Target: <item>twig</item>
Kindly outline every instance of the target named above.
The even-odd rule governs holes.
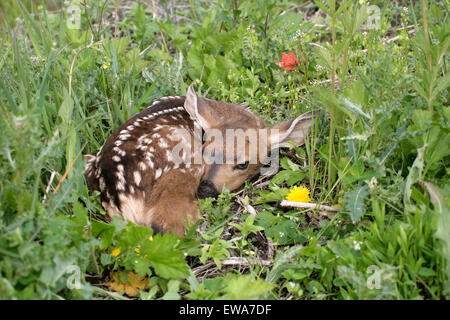
[[[290,207],[303,208],[307,209],[309,208],[332,212],[337,212],[340,210],[339,209],[329,206],[325,205],[321,205],[313,203],[297,202],[285,200],[281,200],[280,206],[285,207]]]
[[[44,203],[46,199],[48,193],[49,193],[51,185],[56,174],[56,172],[54,171],[52,171],[48,184],[46,188],[45,193],[43,197],[42,203]]]
[[[391,43],[389,42],[398,41],[396,40],[400,39],[400,34],[399,36],[391,37],[393,38],[386,39],[386,43]],[[410,34],[414,34],[415,32],[415,30],[408,30],[407,33]]]
[[[227,266],[232,266],[236,265],[243,266],[250,266],[250,264],[247,259],[246,259],[242,257],[229,257],[231,258],[221,261],[222,265]],[[265,260],[256,258],[254,261],[255,264],[262,266],[269,266],[273,265],[273,261],[269,260]]]

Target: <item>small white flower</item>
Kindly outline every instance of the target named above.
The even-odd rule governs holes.
[[[358,250],[357,251],[361,250],[361,244],[363,243],[355,240],[353,242],[354,246],[354,250]]]

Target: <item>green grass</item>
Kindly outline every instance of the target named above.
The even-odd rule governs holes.
[[[449,26],[447,2],[423,1],[301,1],[215,1],[153,2],[160,9],[155,17],[151,1],[148,7],[129,1],[119,1],[117,26],[114,17],[114,1],[81,1],[81,30],[69,30],[65,7],[56,12],[50,3],[3,1],[1,7],[9,16],[1,18],[0,84],[0,298],[77,299],[120,299],[128,297],[103,285],[112,278],[121,283],[133,283],[129,271],[145,278],[138,299],[265,299],[448,299],[450,295],[450,189],[449,180],[450,110],[448,106],[448,66]],[[218,100],[246,104],[271,124],[320,107],[330,115],[318,118],[304,147],[282,151],[280,171],[274,176],[249,182],[237,193],[223,192],[218,199],[201,200],[202,218],[183,240],[173,235],[153,235],[150,229],[117,220],[107,223],[97,194],[89,195],[84,180],[82,154],[95,153],[118,126],[162,96],[183,94],[192,82],[200,94]],[[279,206],[291,186],[306,184],[314,202],[338,206],[342,209],[334,215]],[[293,48],[300,61],[299,70],[287,72],[274,64]],[[380,28],[367,29],[367,4],[380,7]],[[111,254],[117,247],[121,253],[116,256]],[[174,12],[169,17],[161,12]]]

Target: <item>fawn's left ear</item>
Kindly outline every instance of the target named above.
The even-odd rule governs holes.
[[[304,144],[305,138],[312,125],[313,115],[312,111],[307,113],[303,114],[296,118],[279,123],[269,128],[269,135],[270,149],[274,149],[282,147],[289,147],[290,145],[289,141],[293,141],[295,146],[299,146]]]
[[[198,97],[194,89],[194,85],[192,83],[188,89],[184,106],[186,111],[188,112],[192,120],[196,120],[203,129],[207,130],[214,127],[217,123],[217,115],[212,105],[203,99]]]
[[[83,160],[87,161],[85,162],[90,162],[94,160],[96,157],[92,155],[87,154],[82,156]]]

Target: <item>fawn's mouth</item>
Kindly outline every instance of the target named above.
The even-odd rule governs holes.
[[[212,183],[208,181],[202,181],[199,186],[197,192],[197,198],[202,199],[212,197],[210,198],[214,198],[216,197],[220,194]]]

